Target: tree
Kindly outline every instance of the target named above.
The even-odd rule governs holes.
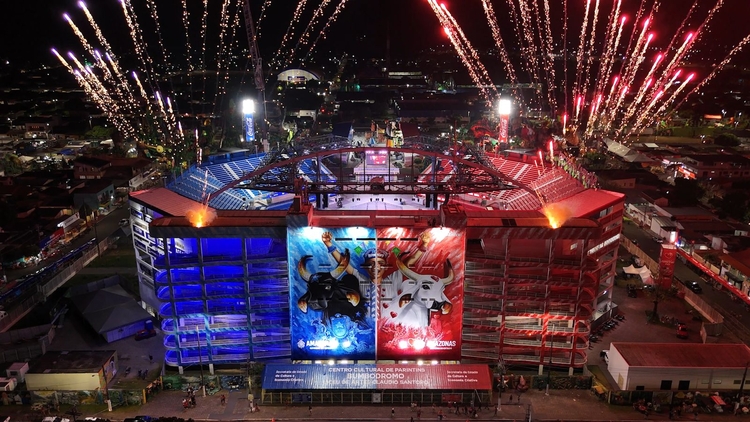
[[[8,251],[3,254],[5,261],[14,261],[23,258],[31,256],[37,256],[40,252],[40,248],[35,244],[26,244],[17,247]]]
[[[719,208],[722,214],[739,221],[747,221],[749,212],[748,201],[748,195],[743,191],[732,191],[724,196],[719,203]]]
[[[670,293],[670,289],[664,289],[660,284],[655,284],[649,294],[651,300],[653,304],[653,307],[648,320],[649,323],[658,323],[660,319],[658,312],[658,305],[662,302],[668,297]]]
[[[700,199],[704,196],[704,190],[700,185],[698,181],[693,179],[676,178],[674,182],[675,186],[669,192],[670,205],[675,206],[694,206],[698,204]]]
[[[84,135],[88,138],[95,139],[107,139],[111,138],[115,128],[98,126],[95,126]]]
[[[17,155],[13,154],[6,154],[0,163],[3,169],[7,175],[14,175],[19,174],[23,172],[23,163]]]
[[[602,169],[606,167],[606,157],[604,154],[596,152],[587,152],[584,156],[584,167],[587,169]]]
[[[94,211],[92,209],[87,203],[85,203],[80,207],[79,212],[79,218],[86,220],[88,219],[88,217],[92,215]]]
[[[716,184],[705,181],[699,183],[700,187],[703,189],[704,193],[703,197],[700,198],[700,201],[705,204],[710,204],[714,198],[718,196],[721,192],[721,188]]]
[[[15,207],[11,204],[4,201],[0,201],[0,221],[3,222],[0,228],[8,229],[8,228],[13,226],[17,219],[17,211]]]
[[[729,133],[722,133],[714,138],[714,144],[727,147],[735,147],[739,146],[741,142],[737,136],[733,134]]]

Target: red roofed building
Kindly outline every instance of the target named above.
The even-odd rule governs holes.
[[[739,390],[743,376],[750,361],[750,349],[744,344],[659,343],[626,343],[612,342],[608,354],[608,370],[621,390],[703,390],[707,391],[724,390]]]

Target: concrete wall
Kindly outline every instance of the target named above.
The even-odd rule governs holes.
[[[726,390],[738,390],[744,372],[744,368],[731,369],[689,368],[629,368],[628,390],[634,390],[641,385],[647,390],[660,390],[662,380],[672,380],[671,390],[677,390],[680,381],[690,381],[688,389],[703,391]]]
[[[111,343],[127,337],[133,336],[139,331],[145,329],[145,321],[139,321],[132,324],[104,333],[103,336],[107,342],[107,343]]]
[[[621,390],[628,390],[628,375],[629,367],[626,361],[615,347],[611,347],[608,353],[609,361],[607,368],[615,381]]]
[[[95,390],[101,387],[100,373],[67,373],[63,374],[51,373],[46,374],[28,373],[26,375],[27,390],[63,390],[67,391],[82,390]]]

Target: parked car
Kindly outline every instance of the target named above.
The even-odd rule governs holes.
[[[698,294],[702,293],[702,289],[698,282],[693,280],[689,280],[684,283],[687,288],[693,292],[697,294]]]
[[[681,339],[687,339],[688,337],[687,327],[685,324],[679,323],[677,326],[677,337]]]
[[[607,364],[608,366],[609,361],[608,350],[604,350],[600,352],[600,357],[604,360],[605,364]]]
[[[135,340],[138,341],[144,340],[152,337],[156,336],[156,331],[154,330],[148,330],[144,329],[137,332],[135,336]]]
[[[119,221],[119,225],[122,226],[126,226],[130,224],[130,220],[128,219],[122,219]]]

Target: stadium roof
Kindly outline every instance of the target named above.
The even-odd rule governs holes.
[[[669,367],[680,368],[684,367],[705,368],[745,368],[750,359],[750,348],[743,344],[655,343],[626,343],[614,342],[610,345],[621,354],[630,367]]]
[[[610,191],[593,189],[587,189],[563,200],[556,202],[557,205],[570,210],[573,217],[585,218],[589,216],[594,212],[602,209],[612,203],[622,200],[625,194]]]
[[[185,216],[189,210],[194,210],[204,206],[198,202],[180,195],[165,188],[156,188],[147,190],[132,192],[130,195],[131,199],[157,211],[164,215],[175,216]],[[210,206],[209,209],[214,210]]]

